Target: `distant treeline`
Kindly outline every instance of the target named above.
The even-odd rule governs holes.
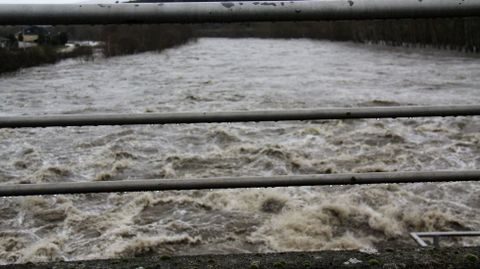
[[[37,46],[35,47],[20,49],[4,49],[0,48],[0,73],[16,71],[18,69],[46,64],[51,64],[63,59],[83,56],[84,57],[90,57],[92,54],[92,47],[77,47],[69,52],[59,52],[58,47],[46,46]]]
[[[140,26],[71,26],[63,27],[57,30],[68,32],[72,40],[102,40],[127,46],[139,45],[136,50],[130,47],[127,51],[143,51],[147,48],[155,47],[155,42],[159,42],[161,48],[167,43],[185,42],[189,37],[249,37],[272,38],[306,38],[361,42],[383,43],[395,46],[409,44],[478,52],[480,47],[480,18],[408,19],[388,20],[338,21],[310,22],[279,22],[273,23],[269,22],[249,23],[174,25]],[[116,48],[111,47],[111,55],[118,54]],[[120,40],[131,39],[127,42],[116,42]]]
[[[478,52],[480,47],[480,18],[454,18],[450,19],[409,19],[385,20],[339,21],[311,22],[292,22],[258,23],[212,24],[195,27],[196,36],[223,37],[250,37],[273,38],[306,38],[361,42],[384,43],[395,46],[409,44],[463,50],[473,52]]]
[[[133,26],[123,25],[117,26],[102,26],[98,27],[88,26],[70,26],[56,27],[56,30],[68,32],[72,39],[77,40],[92,40],[103,41],[103,54],[107,57],[119,55],[138,53],[148,51],[158,51],[183,44],[193,39],[194,35],[190,26],[184,25],[137,25]],[[22,49],[4,48],[0,48],[0,73],[15,71],[22,68],[54,63],[62,59],[83,56],[92,57],[93,51],[92,47],[79,46],[68,52],[62,52],[62,46],[38,45],[38,46]],[[11,35],[12,32],[17,32],[22,28],[16,27],[4,27],[0,29],[0,34],[6,34]]]
[[[71,40],[83,40],[102,41],[104,45],[103,51],[105,56],[109,57],[119,55],[138,53],[148,51],[157,51],[183,44],[194,38],[194,34],[191,25],[179,24],[160,24],[158,25],[119,25],[97,26],[83,26],[78,25],[68,26],[57,26],[57,31],[67,32]]]
[[[160,51],[164,49],[183,44],[196,37],[233,37],[288,38],[306,38],[361,42],[382,43],[395,46],[411,45],[461,50],[471,52],[478,52],[480,47],[480,18],[451,18],[449,19],[410,19],[388,20],[336,21],[312,22],[268,22],[221,24],[177,24],[143,25],[93,26],[57,26],[55,31],[67,32],[71,40],[95,40],[104,42],[104,53],[107,57],[118,55],[136,53],[153,50]],[[53,58],[58,58],[63,56],[52,56],[47,49],[41,53],[32,53],[37,55],[32,57],[36,59],[40,57],[48,58],[48,62],[54,62]],[[4,35],[18,30],[18,27],[0,27],[0,35]],[[0,54],[0,59],[4,61],[5,55]]]
[[[116,26],[107,26],[102,29],[101,39],[104,43],[104,55],[108,57],[119,55],[137,53],[148,51],[159,51],[186,43],[194,38],[192,27],[188,25],[172,24],[164,24],[160,25],[138,25],[128,26],[124,25]]]

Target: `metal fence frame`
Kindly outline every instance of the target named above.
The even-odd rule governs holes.
[[[414,232],[410,233],[410,236],[416,241],[419,246],[424,247],[429,247],[428,243],[423,240],[422,237],[431,238],[432,238],[432,243],[433,247],[438,248],[440,247],[440,239],[443,237],[476,237],[480,236],[480,231],[452,231],[448,232]]]
[[[355,185],[362,184],[381,184],[404,183],[467,181],[480,181],[480,170],[468,170],[466,171],[399,172],[350,173],[338,174],[318,174],[251,177],[226,177],[208,178],[140,180],[108,181],[80,182],[49,183],[37,184],[26,184],[4,185],[0,186],[0,196],[52,195],[61,194],[120,192],[156,191],[179,190],[251,188],[282,187],[311,186]]]
[[[413,106],[337,108],[332,108],[293,110],[284,110],[217,112],[190,112],[158,113],[130,114],[100,114],[78,115],[57,115],[35,116],[20,116],[0,117],[0,128],[48,127],[115,125],[160,124],[180,124],[203,123],[240,122],[285,121],[326,120],[343,119],[380,118],[421,117],[469,116],[476,116],[480,115],[480,105],[472,105],[468,106]]]

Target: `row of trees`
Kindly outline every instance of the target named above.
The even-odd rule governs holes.
[[[277,22],[218,24],[168,25],[146,25],[130,26],[126,25],[116,26],[75,26],[57,27],[59,31],[68,32],[71,37],[78,40],[84,39],[105,41],[105,52],[107,56],[151,50],[159,50],[172,46],[185,43],[191,38],[200,37],[233,37],[290,38],[307,38],[362,42],[383,43],[395,46],[409,44],[463,50],[473,52],[478,52],[480,47],[480,18],[452,18],[448,19],[409,19],[387,20],[337,21],[307,22]]]
[[[160,49],[177,44],[181,44],[193,37],[233,37],[290,38],[307,38],[362,42],[383,43],[395,46],[409,44],[463,50],[473,52],[478,52],[480,47],[480,18],[451,18],[449,19],[410,19],[388,20],[338,21],[308,22],[277,22],[218,24],[177,25],[101,26],[75,26],[57,27],[59,31],[68,32],[72,39],[80,40],[84,39],[106,41],[106,55],[114,55]]]
[[[104,55],[109,56],[136,53],[152,50],[159,51],[174,46],[183,44],[196,37],[250,37],[273,38],[307,38],[362,42],[380,42],[395,46],[409,44],[461,50],[473,52],[478,52],[480,47],[480,18],[454,18],[450,19],[411,19],[389,20],[337,21],[309,22],[297,22],[214,24],[187,25],[183,24],[143,25],[95,26],[70,26],[56,27],[55,32],[68,32],[72,40],[96,40],[105,42]],[[8,28],[0,28],[0,33]],[[16,28],[9,27],[10,32]]]
[[[192,39],[194,35],[191,26],[178,24],[164,24],[158,25],[107,26],[102,29],[102,40],[104,43],[104,55],[108,57],[112,56],[150,51],[160,51],[164,49],[180,45],[186,43]]]
[[[362,42],[380,42],[396,46],[408,44],[412,44],[442,48],[456,49],[474,52],[478,52],[480,47],[480,18],[453,18],[449,19],[408,19],[386,20],[341,21],[307,22],[249,23],[223,25],[213,24],[206,27],[197,27],[195,32],[200,36],[216,36],[239,37],[249,36],[271,38],[307,38]]]
[[[120,55],[138,53],[146,51],[157,51],[183,44],[195,37],[191,26],[178,24],[176,25],[135,25],[131,26],[127,25],[94,27],[88,26],[57,27],[56,31],[72,30],[73,39],[79,40],[83,39],[103,41],[103,54],[108,57]],[[72,51],[66,52],[59,51],[58,46],[51,46],[54,43],[64,44],[62,36],[56,35],[60,39],[58,43],[53,39],[39,38],[37,43],[44,45],[23,49],[14,48],[6,49],[0,49],[0,73],[14,71],[22,68],[44,64],[53,63],[65,58],[69,58],[81,56],[91,56],[93,51],[92,47],[75,47]],[[15,28],[9,28],[9,30],[19,30]]]

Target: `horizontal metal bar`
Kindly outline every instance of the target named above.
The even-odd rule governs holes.
[[[41,25],[58,24],[128,24],[151,23],[196,23],[219,22],[270,21],[340,20],[361,19],[423,18],[432,17],[457,17],[480,16],[480,1],[476,0],[331,0],[321,1],[309,0],[307,1],[247,1],[225,2],[189,2],[126,4],[127,3],[111,4],[38,4],[33,5],[21,4],[0,4],[0,25],[14,25],[37,24]]]
[[[420,237],[428,237],[433,238],[433,243],[434,247],[439,247],[439,241],[441,237],[463,237],[476,236],[480,236],[480,231],[451,231],[449,232],[414,232],[410,233],[410,236],[416,241],[419,246],[424,247],[428,247],[428,244]]]
[[[403,183],[432,182],[461,181],[480,181],[480,170],[471,170],[469,171],[445,171],[423,172],[390,172],[368,173],[324,174],[285,176],[257,177],[226,177],[212,178],[178,179],[141,180],[121,181],[77,182],[37,184],[0,185],[0,196],[52,195],[57,194],[93,193],[112,192],[127,192],[150,191],[181,190],[236,188],[278,187],[297,186],[347,185],[360,184]]]
[[[410,236],[416,241],[419,246],[424,247],[428,247],[428,245],[423,239],[419,237],[417,233],[413,232],[414,233],[410,233]]]
[[[20,116],[0,117],[0,128],[42,127],[59,126],[82,126],[115,125],[156,124],[182,124],[195,123],[246,122],[301,120],[340,119],[371,118],[410,117],[457,116],[467,116],[480,115],[480,106],[435,106],[431,107],[425,106],[383,107],[341,108],[328,108],[312,110],[263,111],[214,112],[210,112],[162,113],[132,114],[73,115],[37,116]]]
[[[446,232],[416,232],[414,233],[420,237],[463,237],[476,236],[480,236],[480,231],[450,231]]]

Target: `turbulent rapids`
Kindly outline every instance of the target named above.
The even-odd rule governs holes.
[[[165,254],[229,253],[337,249],[368,249],[384,246],[414,245],[407,233],[416,231],[480,230],[480,183],[461,183],[311,187],[69,195],[0,198],[0,263],[19,263],[33,261],[71,260]],[[158,53],[149,53],[84,62],[71,60],[0,76],[0,116],[58,114],[123,113],[287,109],[334,107],[410,105],[464,105],[480,103],[480,61],[476,56],[435,50],[399,48],[304,40],[234,39],[200,39],[195,43]],[[446,117],[440,118],[369,119],[216,124],[0,129],[0,180],[1,184],[150,179],[229,176],[264,176],[329,173],[391,171],[465,170],[480,168],[480,117]],[[452,243],[467,245],[475,243],[473,237]]]

